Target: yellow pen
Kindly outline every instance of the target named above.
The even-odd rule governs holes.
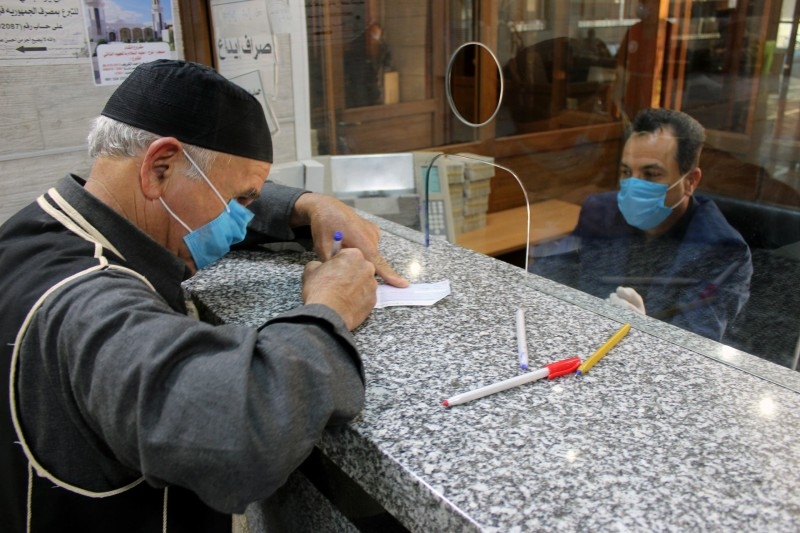
[[[579,367],[575,373],[579,375],[586,373],[598,362],[627,334],[631,327],[629,323],[626,323],[606,342],[583,363]]]

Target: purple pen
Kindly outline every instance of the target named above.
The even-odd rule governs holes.
[[[335,256],[341,249],[341,242],[343,238],[343,235],[341,231],[335,231],[332,252],[331,256]]]

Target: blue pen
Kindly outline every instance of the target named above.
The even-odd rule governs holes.
[[[331,256],[335,256],[341,249],[341,242],[343,238],[343,235],[341,231],[335,231],[332,252]]]
[[[524,318],[524,311],[520,307],[516,312],[516,326],[520,367],[523,371],[528,369],[528,354]]]

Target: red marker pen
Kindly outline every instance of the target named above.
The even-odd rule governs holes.
[[[551,379],[574,372],[581,365],[581,359],[577,356],[552,363],[540,369],[527,373],[499,382],[457,395],[443,401],[444,407],[449,407],[460,404],[534,381],[545,378]]]

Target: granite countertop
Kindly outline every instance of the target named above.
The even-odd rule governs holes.
[[[342,432],[325,434],[317,446],[411,531],[689,531],[706,530],[799,531],[800,523],[800,381],[798,373],[611,305],[502,262],[438,240],[425,249],[420,233],[374,218],[383,227],[382,252],[397,270],[417,283],[450,279],[452,294],[433,306],[379,308],[353,333],[364,358],[367,386],[365,410]],[[236,251],[187,282],[187,289],[222,321],[259,326],[271,316],[300,305],[300,274],[311,253]],[[576,355],[585,359],[627,321],[633,326],[630,332],[588,375],[538,381],[446,410],[442,399],[518,374],[514,313],[518,307],[525,309],[531,368]]]

